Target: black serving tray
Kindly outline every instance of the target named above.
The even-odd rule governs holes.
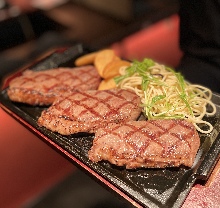
[[[0,104],[3,109],[36,134],[44,141],[81,168],[100,182],[124,198],[137,207],[165,207],[169,208],[174,207],[180,207],[184,201],[196,180],[207,180],[210,174],[219,158],[220,148],[220,121],[219,117],[220,111],[220,97],[215,93],[212,100],[217,104],[217,116],[206,118],[215,125],[213,132],[209,134],[200,134],[201,141],[201,145],[192,168],[181,167],[177,168],[155,169],[148,169],[128,170],[114,166],[107,162],[93,163],[88,159],[88,151],[92,145],[93,134],[80,133],[67,136],[63,136],[57,133],[52,132],[43,127],[37,126],[37,120],[41,113],[44,107],[35,107],[19,103],[11,102],[7,95],[7,83],[13,78],[20,75],[23,69],[18,71],[7,79],[0,95]],[[51,54],[48,55],[41,60],[33,63],[29,68],[33,70],[43,70],[51,68],[70,66],[74,66],[74,59],[90,51],[80,44],[77,44],[69,48],[57,50]]]

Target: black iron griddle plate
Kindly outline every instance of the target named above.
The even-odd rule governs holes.
[[[39,136],[44,141],[52,146],[59,152],[63,154],[75,164],[82,168],[86,172],[93,176],[112,190],[129,201],[135,206],[140,207],[170,207],[180,207],[185,199],[191,188],[197,179],[202,179],[206,180],[211,172],[219,157],[220,143],[219,133],[220,129],[220,122],[217,116],[208,119],[215,125],[214,131],[208,135],[200,135],[201,139],[201,145],[193,167],[189,169],[185,167],[161,169],[150,169],[128,170],[114,166],[107,162],[93,163],[88,159],[87,153],[92,145],[93,135],[91,134],[76,134],[68,136],[64,136],[50,131],[37,125],[37,120],[44,108],[42,107],[33,107],[28,105],[11,102],[8,98],[6,91],[7,87],[1,91],[0,99],[2,108]],[[73,66],[74,60],[79,56],[88,52],[80,43],[72,47],[62,51],[57,51],[47,57],[39,62],[36,63],[30,68],[34,70],[41,70],[63,66]],[[215,102],[220,104],[220,97],[214,96]],[[15,74],[17,77],[20,73]]]

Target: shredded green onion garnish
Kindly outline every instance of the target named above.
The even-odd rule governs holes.
[[[216,111],[215,105],[210,101],[212,94],[211,90],[205,87],[197,85],[192,85],[185,81],[183,76],[178,72],[171,68],[157,63],[151,59],[145,59],[141,62],[137,61],[133,61],[132,65],[126,68],[121,68],[120,71],[121,76],[119,76],[114,79],[116,83],[119,88],[129,89],[135,91],[141,98],[142,105],[145,116],[149,119],[187,119],[195,124],[198,131],[205,132],[197,126],[197,123],[203,123],[207,124],[207,122],[201,120],[207,112],[206,111],[206,105],[211,103],[213,110],[212,115],[214,115]],[[207,131],[212,131],[211,125],[207,125],[211,128]]]

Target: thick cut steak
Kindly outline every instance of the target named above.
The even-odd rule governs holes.
[[[96,90],[90,91],[78,91],[72,92],[69,96],[58,98],[47,110],[43,111],[38,121],[39,125],[58,133],[65,135],[69,135],[74,133],[83,132],[94,133],[97,129],[105,126],[109,123],[122,123],[131,120],[136,120],[141,113],[140,101],[140,97],[133,92],[128,90],[118,89],[113,89],[111,90],[104,90],[100,91]]]
[[[101,80],[100,76],[98,74],[97,70],[92,66],[83,66],[85,67],[65,68],[60,68],[41,71],[26,70],[21,76],[17,77],[10,82],[8,91],[7,91],[9,98],[13,101],[25,103],[32,105],[50,105],[58,97],[62,94],[71,92],[73,90],[92,90],[97,89]]]
[[[195,157],[200,145],[200,138],[193,124],[183,120],[154,120],[150,121],[132,121],[122,124],[110,124],[104,128],[97,129],[92,147],[88,154],[91,161],[96,162],[103,160],[106,160],[118,166],[124,166],[128,169],[134,168],[151,167],[159,168],[179,166],[183,165],[191,167],[194,161]]]

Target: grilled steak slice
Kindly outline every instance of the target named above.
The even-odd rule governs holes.
[[[18,77],[14,79],[10,82],[8,91],[7,91],[9,98],[13,101],[25,103],[32,105],[50,105],[55,99],[57,97],[64,93],[68,93],[73,90],[92,90],[97,89],[101,80],[100,76],[98,74],[97,70],[92,66],[83,66],[85,67],[67,68],[60,68],[41,71],[26,70],[23,75]]]
[[[98,128],[106,126],[109,123],[120,123],[125,122],[131,120],[136,120],[141,112],[140,101],[140,97],[133,92],[128,90],[118,89],[114,89],[110,90],[106,90],[100,91],[96,90],[92,91],[78,91],[72,92],[72,94],[66,97],[59,98],[46,110],[42,112],[41,116],[38,120],[38,124],[58,133],[65,135],[69,135],[74,133],[83,132],[87,132],[91,133],[95,132]]]
[[[153,167],[158,168],[171,167],[183,165],[191,167],[193,163],[196,154],[200,145],[200,138],[193,124],[183,120],[154,120],[150,121],[132,121],[122,124],[110,124],[104,128],[97,129],[92,147],[88,154],[91,161],[96,162],[103,160],[106,160],[118,166],[124,166],[128,169],[146,167],[150,168]]]

